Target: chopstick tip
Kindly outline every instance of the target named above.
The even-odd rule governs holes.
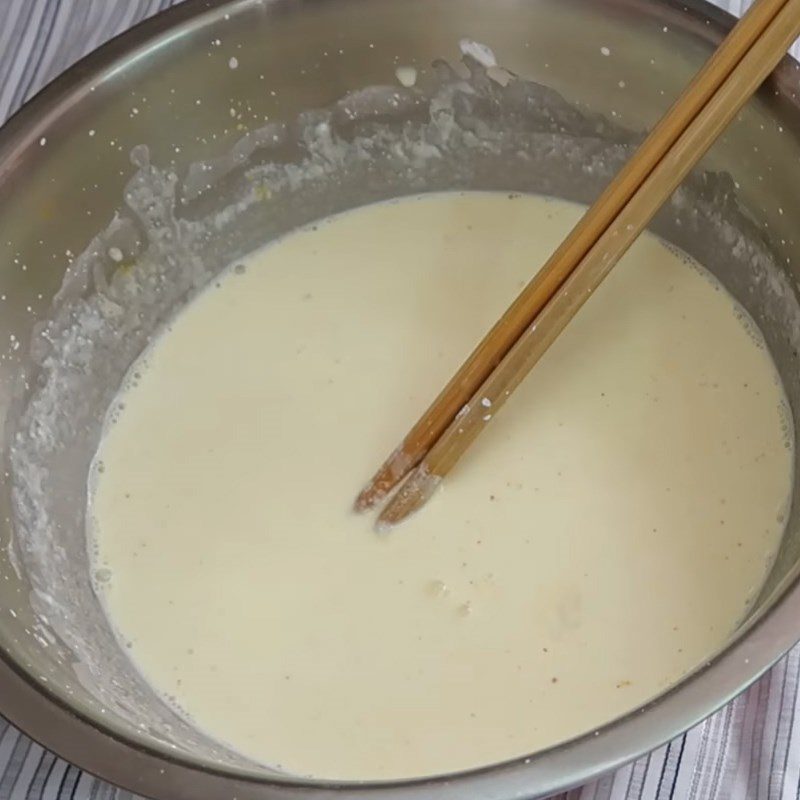
[[[379,517],[376,521],[374,525],[374,530],[377,534],[382,536],[389,533],[394,528],[396,523],[390,521],[384,520]]]
[[[430,473],[423,464],[407,479],[398,492],[378,517],[374,529],[379,533],[387,533],[412,514],[419,510],[432,496],[443,479],[438,475]]]
[[[415,465],[415,459],[400,446],[388,458],[365,487],[361,490],[354,503],[354,510],[360,513],[372,509],[381,502]]]
[[[381,499],[372,483],[364,487],[355,500],[353,504],[353,510],[358,513],[362,513],[367,511],[374,507]]]

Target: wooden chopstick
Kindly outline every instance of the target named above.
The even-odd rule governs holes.
[[[594,291],[667,199],[778,63],[800,32],[800,0],[788,0],[774,17],[731,73],[672,145],[572,272],[506,354],[424,458],[378,519],[378,530],[391,528],[423,504],[493,416],[498,412],[512,392]]]
[[[784,5],[787,0],[757,0],[646,138],[633,157],[622,169],[542,268],[488,333],[357,497],[354,508],[360,511],[372,507],[383,499],[411,469],[419,463],[472,395],[502,359],[574,268],[690,122],[700,111]]]

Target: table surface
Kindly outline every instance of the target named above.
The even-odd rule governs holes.
[[[591,784],[561,796],[563,800],[800,800],[800,693],[800,645],[755,685],[704,723],[638,761]],[[14,112],[25,100],[72,63],[114,35],[181,0],[0,0],[0,122]],[[0,719],[0,800],[129,800],[131,793],[111,786],[62,761]],[[746,0],[717,0],[718,4],[738,14],[749,4]]]

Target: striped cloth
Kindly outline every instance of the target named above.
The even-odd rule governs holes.
[[[561,800],[800,800],[800,724],[798,684],[800,677],[800,645],[751,689],[702,724],[640,760],[589,785],[560,796]],[[0,0],[0,120],[4,120],[26,99],[73,62],[114,35],[181,0]],[[45,751],[9,725],[0,720],[0,800],[128,800],[133,795],[103,783]],[[748,4],[745,0],[717,0],[737,15]]]

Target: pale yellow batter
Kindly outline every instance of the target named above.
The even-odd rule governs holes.
[[[113,621],[143,674],[208,732],[249,755],[294,773],[330,778],[398,778],[468,768],[527,753],[594,728],[651,698],[713,653],[725,640],[759,587],[779,541],[792,470],[782,391],[763,343],[724,290],[650,236],[642,237],[489,427],[425,509],[386,537],[373,532],[374,517],[351,513],[354,495],[482,335],[583,212],[579,207],[532,197],[441,194],[360,209],[284,239],[245,261],[184,311],[134,370],[137,376],[99,450],[94,501],[98,586]]]

